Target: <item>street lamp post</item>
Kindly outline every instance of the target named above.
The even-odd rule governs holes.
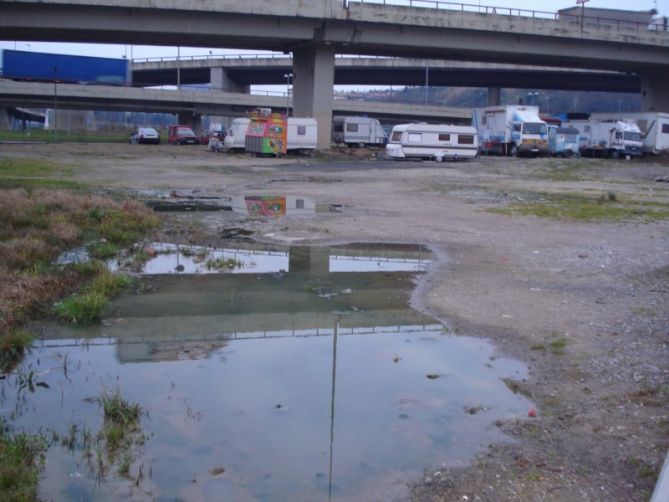
[[[288,73],[284,74],[284,78],[286,78],[287,85],[286,92],[286,117],[287,119],[289,115],[290,101],[290,88],[291,80],[294,76],[293,73]]]
[[[57,143],[58,139],[57,116],[57,76],[58,68],[56,65],[53,69],[54,73],[54,126],[55,140]]]

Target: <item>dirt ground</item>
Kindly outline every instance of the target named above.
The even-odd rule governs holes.
[[[560,500],[648,500],[669,445],[669,218],[653,219],[641,216],[617,220],[582,221],[503,213],[515,204],[543,200],[551,194],[575,194],[632,200],[645,207],[669,207],[669,183],[655,181],[669,176],[669,160],[629,161],[486,158],[469,162],[450,163],[377,161],[375,152],[359,152],[355,159],[343,155],[273,159],[209,153],[202,147],[119,145],[0,145],[0,156],[45,158],[68,165],[61,176],[115,192],[196,189],[210,195],[274,194],[310,197],[319,205],[341,204],[344,211],[235,222],[254,231],[258,240],[288,243],[319,244],[370,241],[428,244],[437,256],[428,274],[420,278],[413,300],[415,307],[443,321],[454,333],[491,338],[501,355],[515,357],[528,364],[529,378],[507,385],[528,396],[536,403],[537,416],[494,423],[514,441],[491,446],[468,467],[434,466],[411,486],[411,499],[423,501],[478,500]],[[205,243],[219,242],[231,222],[220,213],[181,213],[168,217],[167,234]]]

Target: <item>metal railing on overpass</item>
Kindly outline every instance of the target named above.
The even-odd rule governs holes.
[[[476,4],[460,3],[437,0],[344,0],[346,5],[351,3],[384,5],[398,7],[407,7],[411,8],[448,10],[483,14],[488,15],[497,15],[559,21],[564,21],[570,23],[583,23],[587,25],[593,24],[610,28],[625,29],[660,31],[667,31],[667,25],[665,24],[625,20],[600,16],[592,16],[524,9]]]
[[[218,54],[208,53],[210,54],[183,56],[165,56],[157,57],[135,58],[130,61],[133,63],[145,63],[156,62],[185,61],[218,60],[222,59],[227,60],[255,60],[268,59],[281,60],[292,59],[292,54],[276,53],[244,53]],[[338,59],[399,59],[396,57],[384,56],[358,55],[338,54],[334,56]]]

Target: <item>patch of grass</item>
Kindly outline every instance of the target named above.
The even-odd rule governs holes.
[[[85,186],[81,183],[64,179],[72,175],[72,167],[66,165],[41,159],[23,158],[13,158],[0,158],[0,188],[18,188],[22,187],[30,189],[41,188],[62,188],[77,189]]]
[[[236,259],[232,258],[213,258],[206,261],[205,265],[208,269],[225,270],[232,270],[238,267],[242,267],[242,262]]]
[[[103,260],[113,258],[119,251],[119,247],[116,245],[109,242],[102,241],[92,243],[88,246],[88,250],[93,257],[99,259]]]
[[[89,292],[99,294],[107,298],[112,298],[118,295],[127,287],[133,283],[133,279],[128,276],[120,274],[116,274],[104,269],[97,274],[88,285],[85,290]]]
[[[564,354],[568,343],[568,339],[564,337],[558,337],[553,339],[550,343],[550,349],[553,354],[560,355]]]
[[[89,324],[101,319],[108,306],[108,299],[103,295],[99,293],[76,293],[55,304],[54,308],[57,315],[60,319],[72,324]]]
[[[540,200],[514,203],[506,208],[490,208],[489,212],[511,215],[531,215],[543,218],[552,218],[582,221],[593,221],[597,220],[616,221],[637,218],[652,220],[669,219],[669,204],[657,202],[650,204],[646,201],[621,200],[615,193],[609,192],[596,197],[581,194],[565,193],[561,194],[549,193],[539,193]]]
[[[107,134],[95,133],[96,134],[80,133],[75,133],[64,131],[58,131],[57,140],[53,130],[39,129],[34,128],[23,131],[0,131],[0,141],[19,141],[73,143],[127,143],[129,134],[116,132]]]
[[[3,501],[12,502],[21,502],[31,500],[37,500],[38,490],[38,476],[44,462],[44,457],[47,446],[44,437],[24,434],[11,435],[0,420],[0,497]]]
[[[104,389],[100,396],[99,400],[103,409],[105,420],[124,426],[136,424],[140,416],[141,408],[138,403],[131,403],[122,396],[119,388],[112,390]]]
[[[6,372],[16,365],[26,351],[32,344],[33,338],[30,334],[19,330],[12,330],[0,339],[0,372]]]
[[[542,344],[535,344],[531,346],[530,347],[531,350],[544,351],[548,350],[547,349],[545,344],[541,343]]]

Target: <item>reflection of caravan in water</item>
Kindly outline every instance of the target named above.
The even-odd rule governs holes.
[[[482,152],[495,154],[508,155],[526,154],[543,155],[548,154],[548,131],[546,122],[540,118],[538,107],[534,106],[507,105],[472,109],[472,126],[477,129]]]
[[[360,116],[333,116],[332,141],[336,144],[345,144],[349,146],[379,145],[383,145],[387,139],[385,133],[378,119]]]
[[[643,153],[648,154],[655,154],[664,151],[669,151],[669,113],[655,112],[625,112],[621,113],[593,113],[590,118],[601,120],[634,120],[640,129],[641,135]]]
[[[300,151],[304,152],[316,149],[317,135],[317,124],[315,119],[311,118],[302,118],[288,117],[287,142],[287,149],[289,152]],[[224,142],[224,150],[229,152],[244,151],[247,130],[250,122],[249,118],[242,117],[233,119]]]
[[[478,153],[478,143],[476,131],[473,127],[467,126],[443,125],[434,125],[422,123],[399,124],[393,128],[390,139],[386,147],[386,152],[389,157],[394,159],[413,158],[428,158],[440,161],[447,159],[467,159],[476,157]]]

